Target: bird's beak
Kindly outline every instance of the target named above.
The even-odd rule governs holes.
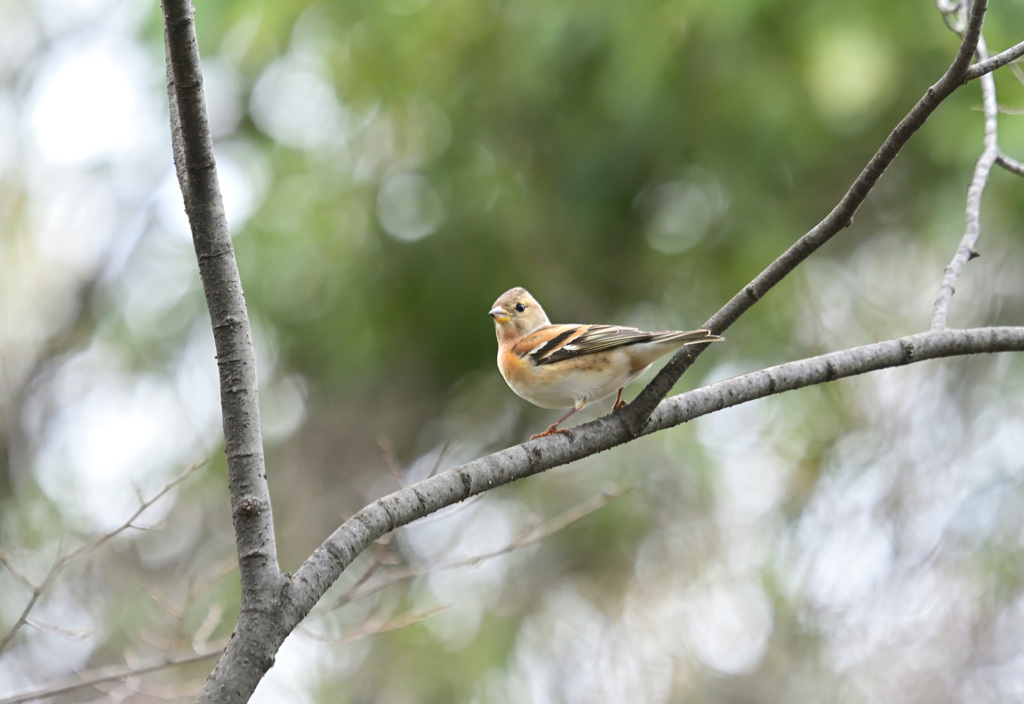
[[[489,315],[498,323],[504,323],[509,321],[510,317],[508,313],[502,307],[496,307],[489,311]]]

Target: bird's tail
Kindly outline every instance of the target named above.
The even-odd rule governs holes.
[[[705,328],[691,331],[668,331],[660,333],[656,341],[661,342],[681,342],[683,346],[693,344],[716,342],[725,340],[724,338],[713,334]]]

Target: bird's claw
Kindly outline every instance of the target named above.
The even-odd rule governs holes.
[[[563,434],[568,436],[571,440],[573,436],[571,431],[567,429],[557,427],[557,424],[552,424],[548,429],[541,433],[532,435],[530,439],[532,440],[557,434]]]

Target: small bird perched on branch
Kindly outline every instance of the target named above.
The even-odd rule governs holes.
[[[618,390],[613,411],[627,405],[621,399],[623,388],[644,372],[654,361],[687,345],[716,342],[724,339],[705,330],[645,332],[634,328],[605,325],[551,324],[540,304],[524,288],[516,287],[502,294],[489,312],[495,324],[498,347],[497,361],[500,372],[511,389],[522,398],[540,407],[552,409],[571,407],[569,411],[541,433],[533,435],[531,439],[559,433],[571,436],[571,431],[557,427],[570,416],[585,407],[589,402],[599,400]]]

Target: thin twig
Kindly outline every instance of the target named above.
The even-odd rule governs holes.
[[[0,551],[0,562],[11,574],[16,580],[28,589],[31,590],[35,589],[36,587],[29,579],[13,566],[6,554]]]
[[[304,629],[304,634],[312,639],[326,644],[337,645],[348,644],[370,636],[401,629],[424,620],[437,613],[447,610],[450,607],[443,605],[437,605],[416,613],[410,612],[387,618],[368,619],[355,628],[349,630],[339,637],[328,637],[317,633],[311,629]]]
[[[204,465],[205,461],[193,465],[167,483],[151,497],[140,501],[138,508],[123,522],[113,530],[67,553],[60,553],[42,580],[37,585],[14,569],[6,557],[0,554],[0,560],[16,578],[32,592],[15,622],[0,639],[0,653],[6,648],[20,628],[27,624],[32,626],[29,616],[44,592],[48,589],[61,571],[74,562],[97,550],[116,536],[132,527],[133,522],[146,510],[189,477],[199,468]]]
[[[552,518],[527,528],[505,545],[492,551],[444,562],[427,563],[388,569],[381,580],[364,588],[359,589],[367,580],[361,580],[325,609],[333,610],[353,601],[367,597],[397,582],[426,574],[474,566],[484,561],[495,558],[538,543],[605,506],[613,500],[630,491],[631,487],[617,487],[605,491],[573,506]]]
[[[967,0],[937,0],[936,5],[948,27],[958,34],[962,34],[967,24]]]
[[[100,537],[92,543],[84,545],[68,554],[64,559],[66,565],[94,551],[110,540],[133,526],[134,521],[145,511],[164,496],[186,480],[196,471],[205,465],[207,461],[203,460],[192,465],[181,474],[168,482],[151,497],[147,500],[142,501],[134,513],[114,530]]]
[[[51,623],[40,621],[30,616],[27,620],[27,625],[39,631],[59,636],[67,640],[74,641],[81,641],[93,635],[93,631],[88,629],[70,629],[61,627]]]
[[[965,211],[966,215],[965,232],[951,262],[944,270],[938,296],[934,304],[930,328],[934,330],[944,329],[947,324],[949,309],[958,279],[969,261],[977,256],[975,246],[980,235],[981,199],[992,168],[999,155],[997,127],[998,123],[998,109],[994,77],[989,72],[981,77],[984,117],[984,127],[983,150],[976,163],[973,177],[968,189]],[[987,55],[985,42],[981,37],[977,49],[978,55],[984,60]]]
[[[16,620],[0,640],[0,653],[8,646],[18,631],[29,622],[29,615],[36,605],[43,593],[50,585],[62,567],[62,559],[58,557],[44,578],[39,584],[32,587],[30,596]]]
[[[1024,56],[1024,41],[989,58],[983,59],[969,67],[965,74],[964,79],[965,82],[979,78],[1005,65],[1010,64]]]
[[[64,694],[88,687],[93,687],[99,684],[128,678],[217,657],[222,653],[227,643],[226,639],[208,650],[182,655],[166,655],[129,665],[114,665],[83,672],[76,676],[52,684],[46,687],[13,695],[0,700],[0,704],[19,704]]]
[[[996,158],[996,163],[1008,171],[1017,175],[1024,176],[1024,163],[1013,158],[1000,151]]]
[[[1022,84],[1024,84],[1024,69],[1021,68],[1020,64],[1015,62],[1016,63],[1010,63],[1008,67],[1012,75]]]

